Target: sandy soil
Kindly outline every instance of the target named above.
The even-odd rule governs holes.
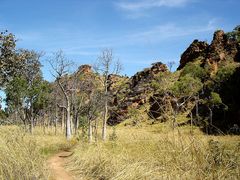
[[[71,152],[64,151],[59,153],[58,153],[48,159],[48,163],[50,170],[51,176],[50,174],[50,179],[53,180],[74,180],[73,176],[67,171],[66,170],[64,166],[65,164],[66,158],[70,156],[73,153]]]

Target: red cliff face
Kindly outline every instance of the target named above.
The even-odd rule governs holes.
[[[192,44],[187,48],[185,52],[181,55],[180,64],[178,68],[178,70],[182,69],[188,62],[192,62],[196,60],[199,57],[205,57],[209,47],[208,43],[202,41],[194,40]]]
[[[178,68],[178,70],[182,69],[188,62],[193,62],[197,60],[197,58],[201,58],[201,62],[203,66],[209,66],[212,73],[218,72],[217,71],[219,63],[221,63],[225,61],[238,61],[239,52],[239,48],[238,43],[234,40],[228,37],[228,35],[221,30],[214,32],[213,40],[209,46],[206,42],[195,40],[193,42],[186,50],[182,55],[180,60],[180,64]]]
[[[112,83],[111,84],[110,91],[113,95],[112,103],[111,104],[113,107],[108,120],[108,124],[113,125],[117,124],[125,120],[128,116],[129,110],[132,108],[136,109],[148,102],[148,96],[153,90],[149,85],[149,84],[154,77],[159,74],[159,73],[168,71],[167,66],[160,62],[159,62],[152,64],[152,68],[147,68],[137,73],[132,77],[124,82],[123,88],[116,92],[116,91],[111,92],[111,90],[114,90],[114,83],[118,82],[119,78],[118,76],[110,76],[111,82],[114,82]]]

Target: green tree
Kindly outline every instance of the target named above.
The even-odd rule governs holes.
[[[199,65],[200,64],[194,64],[196,63],[189,62],[183,69],[180,75],[180,77],[182,77],[186,75],[189,75],[194,78],[198,78],[198,79],[202,80],[206,79],[208,75],[206,70]]]
[[[25,60],[22,53],[16,51],[16,41],[15,37],[12,33],[8,33],[8,31],[6,31],[0,33],[0,88],[3,88],[6,84],[8,82],[21,71],[24,66],[24,60]]]
[[[203,85],[200,80],[201,79],[195,78],[193,77],[188,74],[179,79],[179,80],[175,82],[172,88],[172,91],[174,95],[180,98],[181,97],[191,97],[195,95],[195,94],[199,92],[199,91],[203,86]]]
[[[230,32],[226,33],[229,39],[236,40],[239,44],[240,42],[240,25],[239,25],[235,27],[232,32]]]
[[[213,109],[214,107],[218,107],[220,105],[224,105],[225,107],[225,111],[227,108],[228,107],[224,104],[223,103],[221,98],[219,94],[215,92],[211,92],[209,97],[206,101],[205,99],[205,104],[206,104],[209,110],[209,119],[210,129],[209,127],[210,133],[212,133],[213,121]]]
[[[188,102],[193,99],[195,100],[195,104],[198,112],[198,96],[199,91],[203,88],[203,84],[200,80],[199,78],[194,78],[188,74],[179,79],[179,80],[175,82],[171,89],[172,93],[175,98],[174,103],[175,101],[175,107],[173,107],[174,112],[173,127],[176,121],[176,116],[179,110],[179,108],[183,106]],[[193,122],[191,115],[191,126]],[[198,114],[197,115],[198,117]]]
[[[41,55],[33,51],[21,50],[21,52],[25,59],[25,65],[22,71],[21,76],[15,77],[8,83],[5,90],[6,94],[6,101],[9,109],[10,109],[20,116],[25,125],[25,127],[29,124],[29,130],[32,134],[35,121],[40,109],[42,109],[44,105],[42,104],[47,103],[47,99],[45,97],[48,91],[48,87],[47,82],[43,81],[41,71],[40,69],[41,65],[39,59]]]

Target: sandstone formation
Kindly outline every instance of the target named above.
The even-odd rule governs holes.
[[[195,40],[193,42],[186,50],[182,55],[180,60],[180,64],[177,70],[181,70],[188,62],[193,62],[200,59],[202,64],[202,66],[209,66],[213,75],[215,73],[217,72],[219,63],[221,63],[225,61],[238,61],[239,63],[239,46],[237,42],[233,39],[228,37],[228,34],[224,33],[224,31],[220,30],[219,30],[214,33],[213,39],[210,45],[209,46],[206,42]]]
[[[180,64],[178,68],[178,70],[182,69],[188,62],[192,62],[196,60],[199,57],[205,57],[207,53],[209,47],[208,43],[204,42],[205,41],[194,40],[192,44],[187,48],[185,52],[181,55]]]
[[[129,109],[134,108],[134,109],[138,108],[148,102],[149,95],[150,95],[153,90],[149,85],[149,82],[159,73],[168,71],[167,66],[160,62],[159,62],[152,64],[152,68],[147,68],[137,73],[132,77],[130,79],[126,79],[123,83],[123,88],[120,87],[120,90],[116,91],[112,91],[113,97],[111,105],[112,105],[112,110],[110,116],[108,120],[108,124],[113,125],[117,124],[125,120],[128,116]],[[113,90],[112,85],[113,87],[114,83],[113,81],[114,79],[116,84],[116,81],[119,77],[110,76],[111,81],[109,89]]]

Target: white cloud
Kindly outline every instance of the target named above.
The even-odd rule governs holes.
[[[213,19],[205,23],[198,25],[185,25],[174,23],[169,23],[157,25],[151,27],[139,29],[134,30],[134,31],[122,34],[115,34],[110,37],[107,33],[99,36],[91,34],[84,34],[81,32],[70,33],[66,30],[56,34],[56,30],[46,30],[41,32],[25,32],[17,33],[17,37],[21,40],[17,44],[21,46],[19,47],[32,48],[43,50],[47,53],[53,52],[59,49],[63,49],[65,53],[70,55],[91,56],[96,56],[101,48],[115,48],[141,45],[147,46],[159,43],[166,42],[171,42],[173,39],[176,40],[181,37],[192,36],[213,31],[216,29],[216,21],[217,20]]]
[[[154,8],[157,7],[180,7],[186,5],[186,4],[191,2],[193,0],[141,0],[139,1],[131,2],[127,1],[123,1],[118,3],[117,4],[118,7],[124,10],[133,11],[137,11]]]
[[[181,26],[171,23],[161,25],[152,27],[151,29],[145,31],[139,32],[133,34],[128,36],[127,38],[129,42],[140,42],[145,43],[149,42],[153,43],[162,41],[170,38],[174,38],[187,36],[202,33],[212,31],[216,29],[215,24],[215,19],[211,20],[206,24],[204,25],[193,26],[195,25],[189,26]]]

